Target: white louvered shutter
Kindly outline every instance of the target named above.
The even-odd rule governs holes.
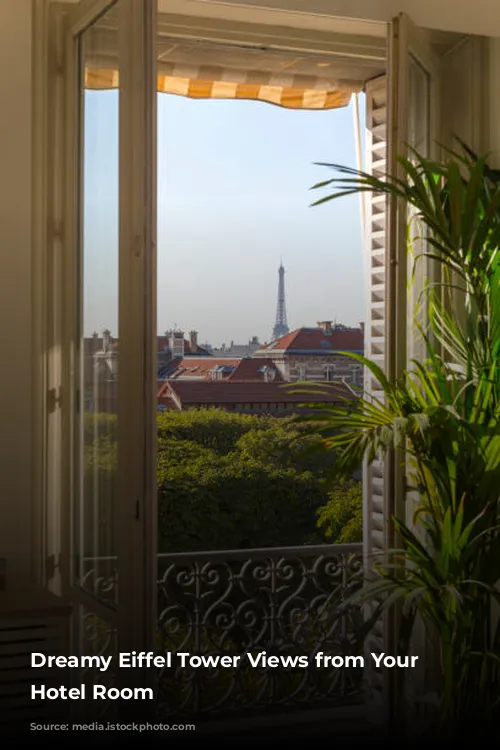
[[[366,223],[365,249],[367,306],[365,328],[365,356],[383,369],[385,365],[386,321],[386,232],[387,200],[384,195],[365,193],[366,199],[365,209]],[[386,547],[386,519],[384,497],[385,489],[383,460],[376,460],[371,465],[365,464],[363,475],[363,508],[365,568],[368,574],[371,554],[383,551]],[[366,171],[383,178],[387,170],[387,76],[383,76],[366,83]],[[383,672],[374,669],[370,657],[365,662],[367,666],[367,701],[375,716],[385,702],[385,681]],[[380,653],[384,651],[384,628],[382,620],[375,627],[366,643],[366,653]],[[365,394],[374,398],[383,399],[380,385],[368,369],[365,373]],[[383,721],[382,711],[379,717]]]
[[[426,152],[433,150],[438,120],[438,65],[424,35],[403,13],[389,25],[387,80],[380,78],[367,84],[367,170],[380,177],[388,173],[400,177],[404,176],[397,157],[407,154],[407,145],[413,142]],[[386,200],[375,195],[368,198],[366,252],[368,267],[368,301],[366,355],[383,368],[390,379],[398,377],[408,365],[408,355],[418,356],[420,349],[414,335],[413,317],[409,318],[408,279],[407,238],[408,215],[406,207],[393,198]],[[391,520],[394,514],[404,519],[407,509],[404,457],[398,452],[388,456],[386,460],[365,467],[364,508],[364,544],[366,556],[385,551],[395,543]],[[367,697],[374,718],[392,721],[394,709],[399,710],[399,678],[397,671],[373,669],[368,658]],[[373,631],[366,652],[393,653],[397,623],[395,618],[390,629],[385,617]],[[379,399],[383,395],[378,383],[368,376],[366,387],[367,394]]]

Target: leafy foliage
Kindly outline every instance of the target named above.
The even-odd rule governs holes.
[[[343,176],[320,182],[313,188],[338,187],[336,191],[316,201],[316,205],[353,193],[368,192],[390,195],[412,207],[416,221],[412,221],[409,230],[409,242],[424,238],[429,247],[414,258],[415,265],[425,258],[438,263],[444,274],[443,282],[434,287],[428,283],[426,291],[433,332],[449,359],[461,368],[462,375],[467,378],[488,370],[490,362],[497,361],[500,353],[500,188],[499,174],[489,167],[485,157],[478,157],[459,141],[462,150],[458,153],[450,151],[447,159],[441,163],[428,159],[411,150],[408,158],[398,157],[403,173],[401,178],[390,175],[380,178],[361,171],[337,165],[323,165],[334,169]],[[451,314],[457,289],[464,293],[465,315],[463,321]]]
[[[206,549],[232,549],[300,544],[315,540],[315,511],[324,501],[324,495],[318,483],[311,474],[299,473],[292,469],[280,469],[230,456],[222,456],[217,462],[202,459],[170,469],[159,491],[159,551],[182,551]]]
[[[315,515],[330,501],[329,490],[324,480],[331,468],[332,456],[328,451],[317,452],[321,439],[298,426],[292,426],[289,419],[232,414],[217,408],[184,412],[165,412],[158,415],[158,462],[159,552],[166,552],[305,544],[339,540],[339,535],[329,526],[325,534]],[[97,489],[100,497],[98,526],[103,539],[98,548],[110,555],[108,530],[116,500],[115,478],[117,463],[116,416],[106,414],[87,414],[85,424],[86,454],[86,477],[83,488],[87,495],[85,519],[89,529],[88,538],[94,538],[93,494]],[[337,501],[341,501],[341,492],[337,491]]]
[[[332,464],[332,458],[331,454],[319,451],[321,440],[319,436],[305,434],[304,430],[293,429],[289,420],[277,420],[272,424],[272,428],[264,430],[260,429],[251,431],[242,436],[238,441],[236,447],[242,458],[252,461],[257,461],[272,467],[292,467],[299,472],[308,471],[314,473],[317,478],[326,476]]]
[[[358,543],[362,541],[363,528],[362,517],[362,486],[360,482],[352,481],[330,491],[328,502],[317,512],[318,520],[318,526],[323,532],[327,539],[339,544]]]
[[[431,161],[414,152],[399,161],[405,175],[381,180],[362,172],[333,165],[342,176],[317,184],[316,189],[334,185],[337,190],[317,204],[355,192],[384,193],[408,203],[419,220],[410,226],[410,243],[422,237],[411,233],[423,228],[427,242],[423,254],[440,265],[443,281],[436,287],[427,282],[421,292],[429,314],[429,328],[420,330],[428,349],[426,362],[415,361],[397,378],[389,380],[373,362],[356,356],[382,385],[384,402],[363,395],[354,405],[331,407],[311,429],[322,433],[324,446],[336,452],[335,477],[344,480],[365,455],[369,461],[393,448],[406,456],[408,488],[418,494],[419,502],[413,520],[393,518],[401,548],[388,551],[389,563],[374,561],[374,577],[350,602],[354,607],[366,601],[379,602],[366,628],[371,629],[383,611],[401,605],[400,648],[407,651],[417,616],[438,639],[441,676],[439,718],[447,732],[460,731],[475,719],[474,728],[498,726],[500,703],[500,624],[492,615],[500,603],[500,420],[500,182],[484,160],[463,146],[461,153],[450,153],[444,162]],[[463,300],[463,311],[451,311],[458,298]]]
[[[292,428],[289,421],[266,417],[232,414],[216,409],[162,414],[159,418],[159,505],[160,551],[181,551],[207,549],[233,549],[323,542],[324,538],[316,526],[316,512],[328,499],[327,491],[322,482],[322,477],[331,464],[331,455],[314,453],[310,450],[319,444],[319,437],[307,434],[299,428]]]
[[[170,438],[180,441],[187,441],[206,448],[212,449],[218,454],[228,454],[234,449],[238,439],[250,431],[266,430],[274,423],[270,417],[262,417],[251,415],[241,415],[213,408],[215,409],[191,410],[180,412],[169,411],[161,413],[158,417],[158,438],[161,448],[163,440]]]

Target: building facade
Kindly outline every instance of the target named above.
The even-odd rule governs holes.
[[[263,347],[253,355],[257,358],[266,358],[272,361],[286,381],[344,382],[354,386],[363,386],[363,366],[355,360],[348,357],[344,352],[363,355],[364,351],[364,327],[352,328],[335,325],[330,321],[317,322],[317,328],[299,328]]]
[[[204,409],[215,408],[245,414],[257,414],[283,417],[295,414],[304,414],[309,411],[308,404],[333,404],[355,399],[353,394],[344,384],[326,384],[318,393],[310,394],[296,393],[284,383],[258,382],[245,382],[228,380],[224,382],[166,381],[161,387],[158,394],[158,411],[172,410],[183,411],[190,409]]]

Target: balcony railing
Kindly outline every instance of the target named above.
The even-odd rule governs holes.
[[[353,575],[360,570],[362,562],[362,544],[349,544],[171,554],[158,556],[158,652],[187,653],[194,655],[256,655],[264,651],[267,656],[308,656],[309,667],[252,667],[247,658],[241,658],[236,667],[180,667],[179,660],[174,658],[172,667],[163,669],[159,676],[159,709],[162,716],[211,717],[255,713],[311,706],[315,708],[357,702],[361,696],[362,668],[315,667],[315,655],[319,652],[330,655],[362,655],[359,633],[363,619],[361,612],[339,612],[339,606],[353,586]],[[117,585],[113,558],[86,558],[86,589],[99,596],[110,596]]]

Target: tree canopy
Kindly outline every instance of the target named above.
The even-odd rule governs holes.
[[[361,485],[355,482],[345,487],[330,489],[326,481],[334,459],[331,453],[319,450],[321,440],[287,418],[236,414],[215,408],[182,412],[164,412],[158,415],[158,474],[159,552],[167,552],[280,546],[361,540]],[[89,499],[96,486],[94,479],[104,488],[100,498],[113,497],[109,490],[117,463],[117,421],[114,415],[86,415],[84,427],[88,480],[85,484]],[[103,516],[109,519],[112,515],[102,506]]]
[[[158,459],[160,551],[177,551],[281,546],[340,541],[338,529],[332,523],[325,525],[325,507],[331,515],[336,502],[342,504],[342,490],[330,491],[324,481],[331,467],[332,455],[318,449],[321,438],[309,434],[288,419],[234,414],[215,409],[164,413],[159,416],[159,454]],[[349,508],[344,514],[346,523],[350,523],[349,540],[361,540],[361,494],[349,496]],[[359,509],[355,504],[359,496]]]

